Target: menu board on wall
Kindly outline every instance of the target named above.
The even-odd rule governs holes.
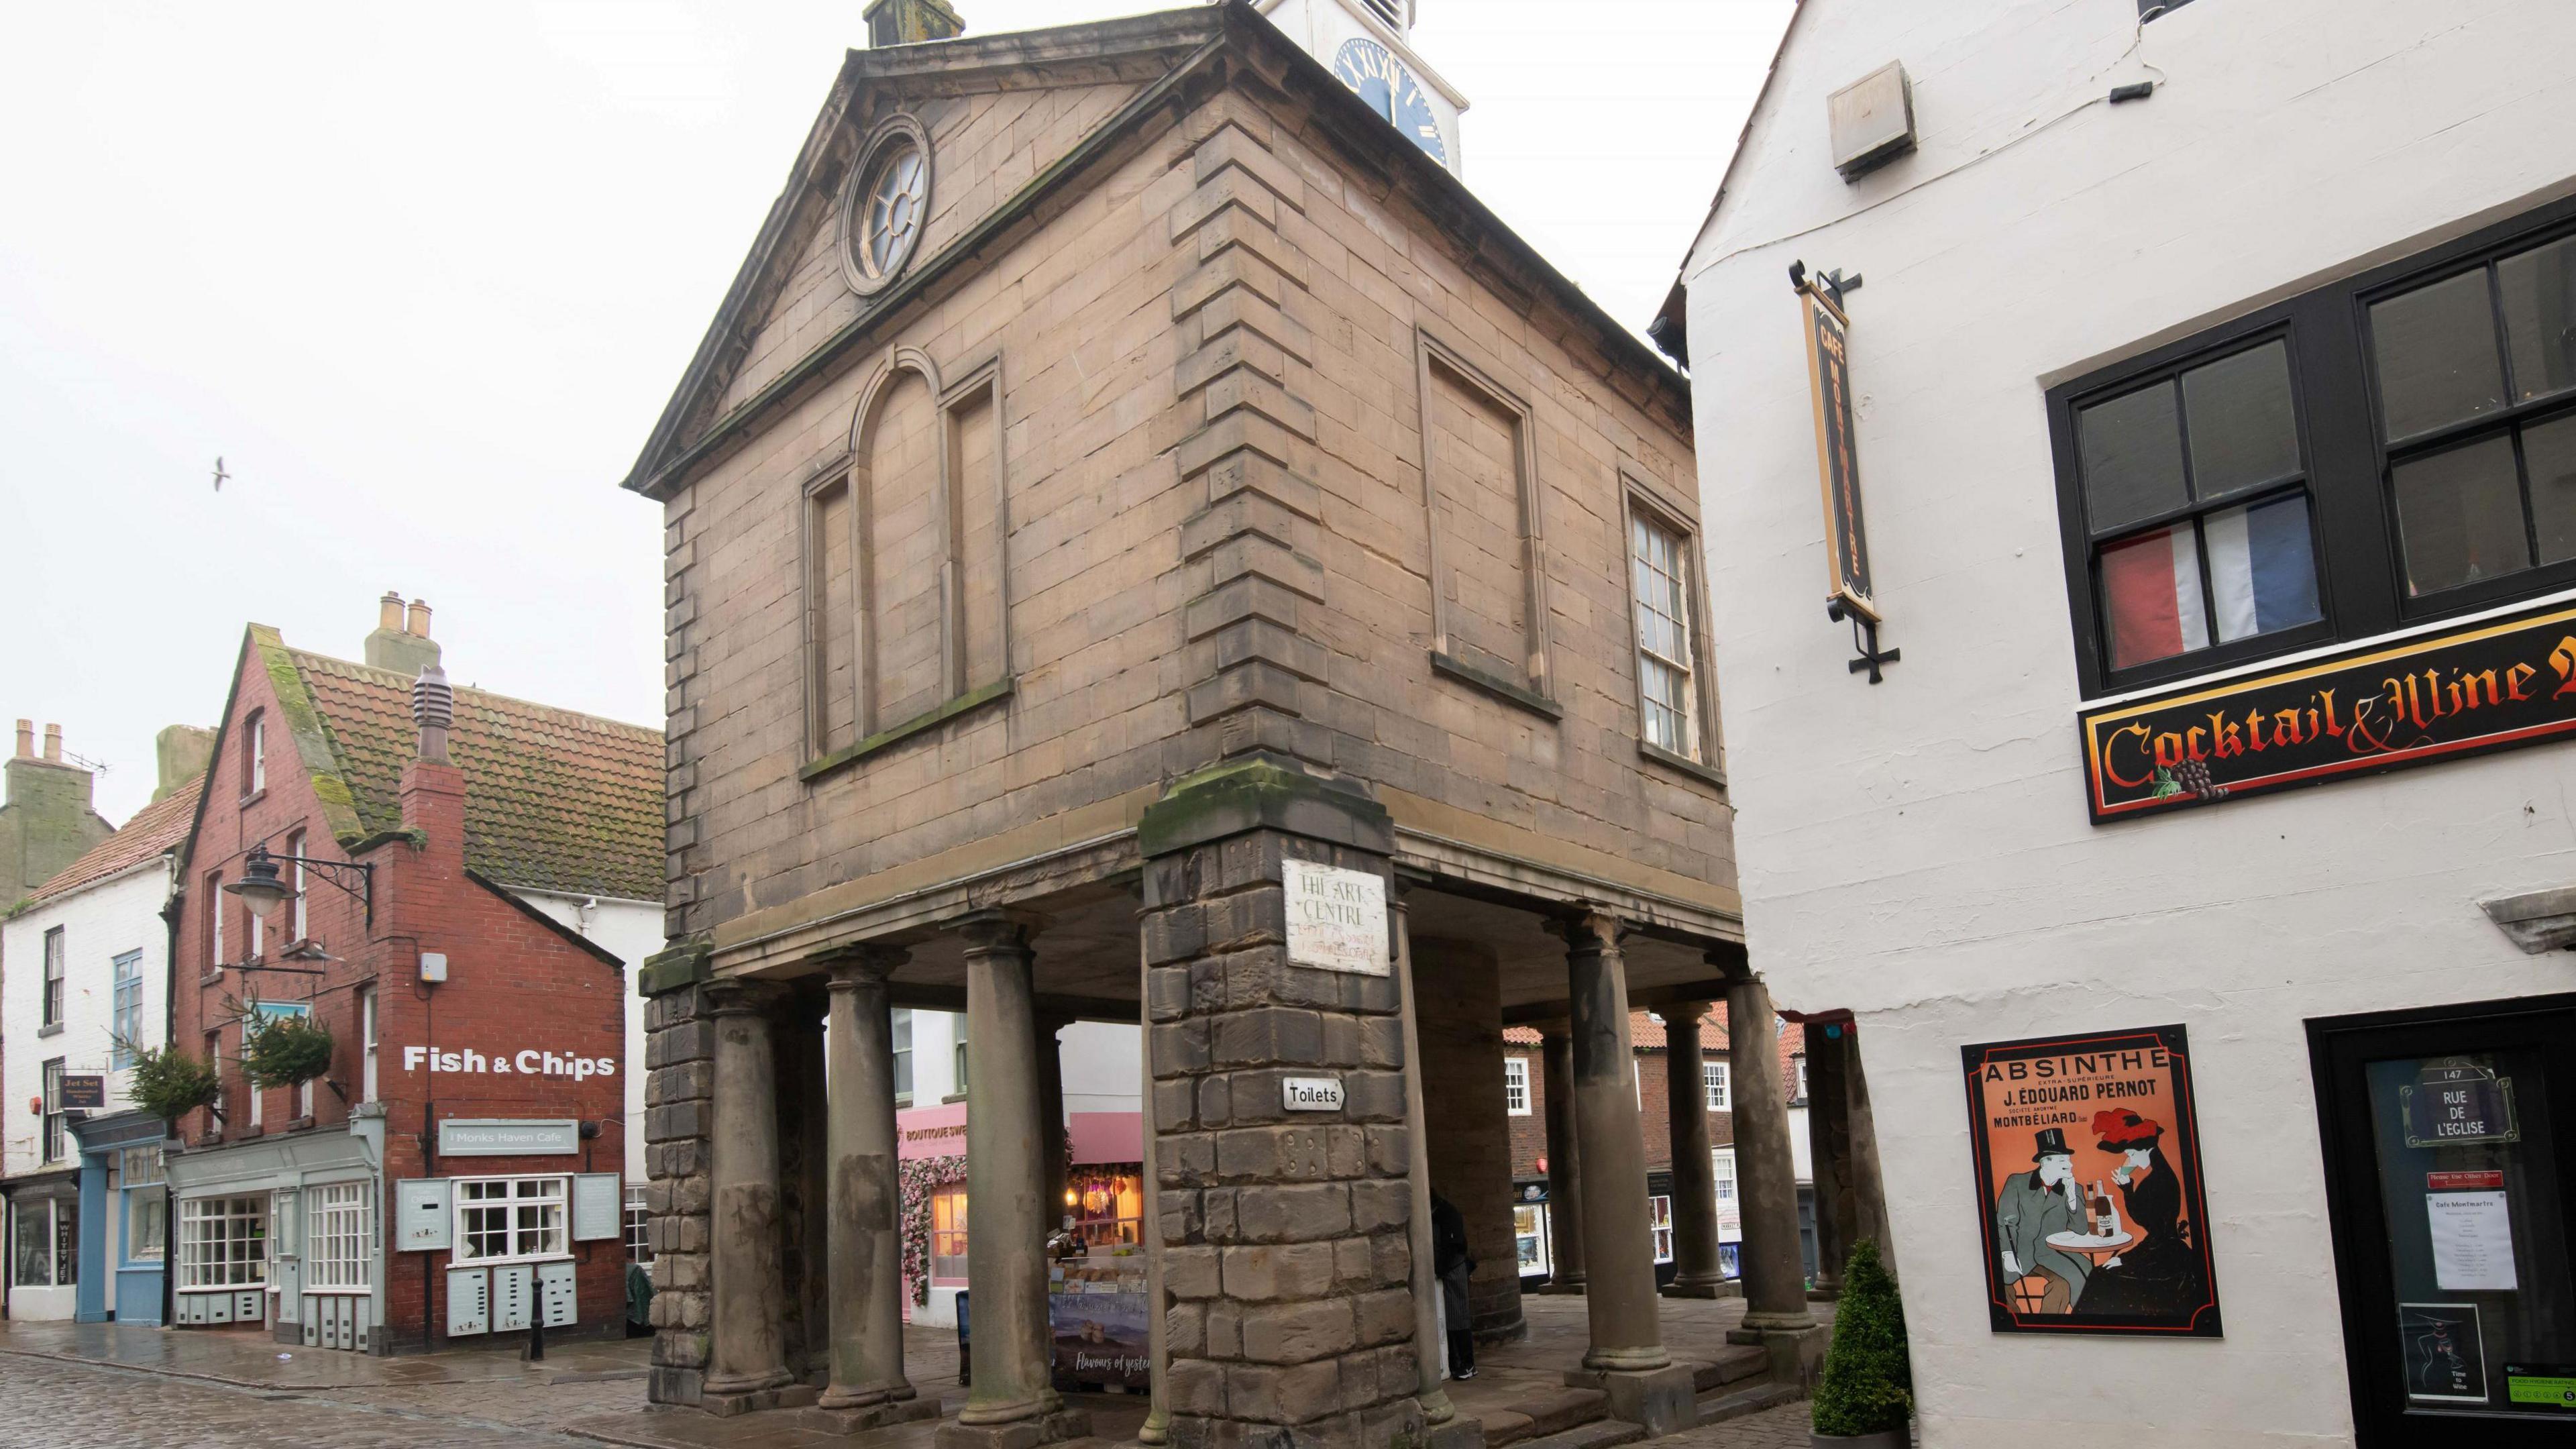
[[[2178,1025],[1967,1046],[1962,1049],[1992,1330],[1997,1331],[2221,1337],[2185,1027]]]

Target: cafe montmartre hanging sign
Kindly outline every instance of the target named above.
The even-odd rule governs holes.
[[[2098,822],[2534,743],[2576,734],[2576,606],[2561,603],[2389,644],[2358,646],[2284,669],[2084,710],[2081,724],[2090,814]]]
[[[1858,474],[1848,350],[1848,320],[1839,303],[1839,290],[1830,279],[1793,272],[1803,309],[1816,432],[1828,565],[1828,603],[1873,624],[1882,619],[1873,596]]]

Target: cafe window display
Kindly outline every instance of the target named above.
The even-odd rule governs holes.
[[[1141,1163],[1114,1167],[1080,1167],[1067,1189],[1067,1214],[1075,1219],[1075,1232],[1086,1249],[1110,1249],[1141,1244],[1142,1192]]]
[[[260,1286],[266,1282],[269,1252],[269,1202],[267,1194],[254,1196],[186,1199],[180,1203],[180,1275],[177,1287],[183,1291]]]

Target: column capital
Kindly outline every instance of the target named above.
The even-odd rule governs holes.
[[[824,966],[829,978],[829,988],[836,991],[884,983],[894,972],[911,959],[911,953],[907,948],[873,943],[857,943],[821,953],[812,958]]]
[[[778,983],[762,979],[734,977],[717,979],[706,984],[703,989],[709,1013],[718,1016],[762,1014],[775,1009],[789,993]]]
[[[975,911],[949,924],[963,939],[969,953],[1027,950],[1033,937],[1043,924],[1043,918],[1032,912],[1002,908]]]
[[[1674,1023],[1697,1023],[1708,1015],[1712,1008],[1712,1002],[1704,1000],[1686,1000],[1659,1004],[1653,1009],[1666,1020],[1668,1027]]]
[[[1587,904],[1569,908],[1547,919],[1543,924],[1546,931],[1565,941],[1570,951],[1616,951],[1620,939],[1629,929],[1626,923],[1607,910]]]

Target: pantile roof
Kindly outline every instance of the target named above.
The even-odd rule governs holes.
[[[640,900],[660,900],[664,887],[664,744],[660,731],[458,686],[448,749],[466,784],[464,863],[479,875],[507,887]],[[253,625],[252,640],[280,694],[301,756],[343,846],[401,831],[400,776],[416,754],[417,731],[410,710],[412,680],[396,672],[285,647],[273,629]]]
[[[26,905],[69,894],[124,872],[180,845],[189,833],[205,777],[202,772],[163,798],[145,807],[121,827],[28,895]]]

